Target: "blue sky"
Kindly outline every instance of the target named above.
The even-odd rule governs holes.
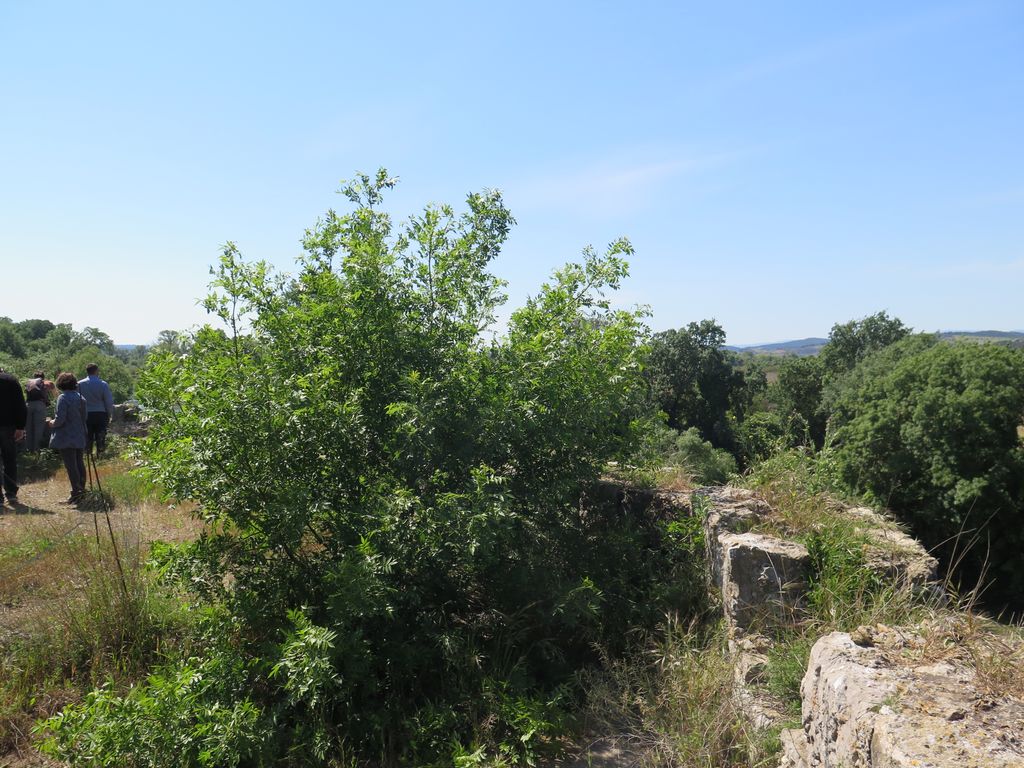
[[[400,219],[430,201],[459,202],[471,189],[500,188],[519,223],[493,269],[510,282],[511,304],[519,304],[557,266],[578,256],[581,249],[628,235],[637,251],[619,302],[649,304],[656,331],[714,316],[737,344],[826,335],[831,325],[884,309],[918,329],[1024,329],[1024,4],[1019,2],[699,3],[137,3],[0,1],[0,314],[99,326],[120,343],[149,343],[162,328],[182,329],[205,321],[199,300],[222,242],[233,239],[247,256],[290,269],[303,231],[328,207],[343,208],[339,180],[384,166],[403,180],[386,205]]]

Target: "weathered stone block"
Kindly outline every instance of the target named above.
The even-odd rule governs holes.
[[[718,536],[722,554],[721,591],[725,618],[730,627],[744,631],[757,631],[792,624],[802,610],[803,598],[807,589],[807,576],[810,560],[807,550],[800,544],[756,533],[725,533]]]
[[[712,585],[722,591],[723,550],[720,539],[722,534],[748,532],[771,511],[767,504],[748,490],[726,486],[722,487],[706,487],[695,490],[693,497],[706,506],[704,522],[704,529],[709,579]]]
[[[803,731],[798,729],[787,729],[780,732],[781,752],[781,757],[779,768],[810,768],[808,760],[807,747],[807,740]]]
[[[804,732],[806,739],[807,765],[811,768],[1018,768],[1024,767],[1024,703],[1007,696],[995,701],[974,688],[974,671],[963,665],[946,662],[940,664],[915,662],[913,653],[905,653],[911,635],[886,628],[857,635],[871,635],[871,647],[859,646],[847,633],[834,633],[819,639],[811,651],[808,669],[801,686]]]

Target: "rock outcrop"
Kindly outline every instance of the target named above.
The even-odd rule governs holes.
[[[781,732],[782,768],[1024,768],[1024,702],[1009,696],[992,697],[979,683],[969,654],[935,654],[927,640],[928,627],[898,629],[876,625],[850,633],[830,633],[815,642],[801,687],[802,727]],[[704,510],[709,579],[719,590],[734,657],[736,694],[751,723],[758,728],[778,727],[783,718],[763,687],[771,646],[770,636],[801,619],[812,568],[806,547],[774,534],[787,528],[766,503],[750,491],[726,487],[700,489],[694,493],[694,510]],[[865,565],[896,588],[916,591],[935,590],[937,563],[916,541],[869,508],[837,508],[861,536]]]
[[[820,638],[812,648],[808,669],[801,686],[803,730],[786,731],[783,738],[784,750],[783,768],[943,768],[1024,768],[1024,703],[1010,697],[991,697],[976,685],[976,673],[969,665],[953,659],[929,660],[922,650],[926,644],[922,636],[886,627],[863,628],[852,634],[834,633]]]
[[[807,549],[798,543],[751,531],[771,515],[771,510],[765,502],[749,491],[727,487],[704,489],[703,495],[710,507],[705,518],[705,537],[711,583],[720,590],[726,622],[733,634],[769,631],[774,628],[792,624],[801,610],[803,597],[806,592],[809,557]]]

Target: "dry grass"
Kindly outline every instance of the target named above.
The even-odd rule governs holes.
[[[97,540],[109,538],[104,517],[58,504],[67,495],[66,480],[60,476],[24,486],[20,496],[23,505],[16,513],[8,507],[0,518],[0,646],[6,634],[23,631],[23,625],[35,615],[45,617],[50,608],[63,597],[78,590],[81,586],[83,569],[88,567],[87,553]],[[136,505],[127,505],[116,499],[110,518],[114,533],[128,546],[138,548],[154,540],[173,541],[191,540],[197,536],[201,526],[186,510],[165,505],[152,498],[146,498]],[[100,467],[101,483],[124,475],[124,464],[111,462]]]
[[[825,482],[813,476],[814,472],[807,459],[786,461],[784,457],[777,457],[775,461],[765,462],[752,474],[746,476],[742,485],[756,491],[773,510],[773,518],[762,524],[775,530],[766,531],[789,537],[805,535],[813,531],[840,526],[850,527],[852,523],[884,530],[904,532],[899,524],[880,515],[869,520],[852,520],[848,511],[851,505],[839,500]],[[870,541],[865,534],[864,542]]]
[[[685,492],[693,490],[697,485],[691,472],[684,467],[676,466],[665,466],[654,471],[654,487],[662,491],[679,492]]]
[[[112,492],[114,507],[108,516],[58,504],[69,493],[63,472],[23,484],[18,509],[5,508],[0,518],[0,667],[0,766],[29,750],[29,728],[37,718],[50,715],[80,697],[83,689],[106,678],[131,679],[142,673],[172,632],[177,605],[155,588],[144,566],[152,540],[179,541],[195,538],[201,527],[185,510],[160,503],[149,490],[127,475],[127,463],[113,459],[99,465],[100,483]]]
[[[1013,697],[1024,702],[1024,627],[1020,624],[1004,624],[968,610],[945,610],[914,627],[915,642],[910,644],[909,658],[919,663],[949,662],[974,671],[974,683],[978,690],[996,698]]]
[[[591,674],[585,681],[588,692],[587,723],[593,732],[618,735],[604,740],[612,742],[630,756],[629,764],[649,768],[668,766],[700,766],[704,768],[765,768],[776,763],[777,748],[772,735],[751,728],[734,693],[733,662],[727,651],[724,633],[717,630],[708,632],[691,625],[669,622],[661,635],[648,641],[645,652],[622,660],[607,660],[601,672]]]

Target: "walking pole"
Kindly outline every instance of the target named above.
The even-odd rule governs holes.
[[[110,507],[104,494],[101,486],[95,457],[91,449],[89,455],[89,459],[96,482],[96,486],[99,493],[101,506],[105,517],[114,555],[115,563],[120,576],[120,581],[125,598],[128,599],[128,592],[126,583],[126,579],[112,526],[110,515]]]
[[[95,511],[93,511],[93,516],[96,542],[98,555],[102,562],[102,553],[100,549],[100,538],[97,515]],[[90,445],[88,448],[88,458],[86,465],[89,485],[91,491],[93,486],[92,475],[92,449]]]
[[[91,450],[89,454],[93,474],[95,477],[95,482],[97,490],[102,494],[103,493],[99,478],[98,471],[96,463],[95,455]]]
[[[90,490],[94,489],[93,488],[93,480],[90,460],[92,455],[92,445],[87,442],[86,450],[88,458],[86,462],[86,469],[87,481],[89,485]]]

